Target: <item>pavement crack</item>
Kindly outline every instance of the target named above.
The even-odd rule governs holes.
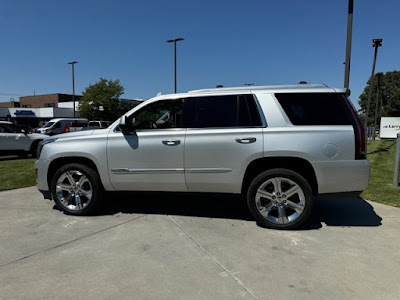
[[[147,215],[145,214],[146,215],[141,215],[129,220],[103,229],[86,235],[66,242],[46,249],[29,255],[23,257],[7,263],[0,265],[0,268],[10,265],[15,263],[29,258],[49,251],[75,242],[86,238],[106,231],[117,227],[134,221]]]
[[[231,272],[225,268],[225,266],[215,258],[198,242],[178,223],[175,219],[170,216],[168,216],[180,229],[186,236],[190,239],[213,261],[227,274],[242,288],[252,297],[257,300],[259,299],[254,295],[250,289],[246,287],[244,283],[236,276],[235,277],[236,272]]]

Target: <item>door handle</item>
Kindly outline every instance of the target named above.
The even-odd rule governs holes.
[[[256,138],[252,137],[248,137],[250,138],[238,138],[237,137],[236,142],[243,144],[248,144],[256,142]]]
[[[180,140],[164,140],[161,142],[165,145],[170,146],[175,146],[180,144]]]

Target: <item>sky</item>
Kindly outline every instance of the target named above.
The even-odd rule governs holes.
[[[179,92],[214,87],[220,84],[224,86],[239,86],[249,83],[257,85],[282,84],[294,84],[304,81],[311,83],[324,83],[331,87],[343,87],[347,21],[348,0],[308,0],[304,1],[288,0],[273,1],[265,0],[204,0],[200,1],[160,0],[115,0],[111,1],[95,0],[50,0],[0,0],[0,102],[14,100],[26,95],[56,93],[72,93],[72,77],[71,66],[66,63],[75,60],[75,94],[82,94],[86,87],[98,81],[101,77],[114,80],[118,78],[125,89],[124,98],[135,98],[148,99],[160,92],[166,94],[174,92],[174,75],[173,44],[168,44],[166,40],[181,37],[186,40],[177,43],[177,72]],[[383,46],[379,48],[376,72],[400,70],[400,0],[354,0],[353,34],[350,78],[351,100],[356,104],[371,73],[373,55],[372,38],[383,38]]]

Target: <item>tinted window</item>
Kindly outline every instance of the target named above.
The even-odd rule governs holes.
[[[171,100],[159,101],[148,105],[143,108],[137,112],[133,116],[133,125],[138,129],[158,129],[177,128],[181,128],[183,104],[184,100],[180,99],[176,100]]]
[[[184,122],[187,127],[192,128],[221,127],[238,127],[261,126],[261,121],[254,99],[252,95],[229,95],[225,96],[218,96],[196,97],[187,99],[185,103]]]
[[[347,112],[344,95],[333,93],[277,93],[275,95],[293,125],[352,125]]]

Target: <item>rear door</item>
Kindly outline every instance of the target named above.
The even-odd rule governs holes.
[[[28,151],[30,148],[30,137],[26,134],[21,132],[20,128],[12,124],[0,124],[0,134],[1,150],[21,150]]]
[[[215,192],[240,193],[244,173],[248,165],[252,160],[262,157],[263,145],[262,123],[255,100],[251,94],[245,95],[233,95],[193,97],[185,101],[185,109],[184,118],[188,128],[185,143],[185,174],[186,184],[190,192]]]

